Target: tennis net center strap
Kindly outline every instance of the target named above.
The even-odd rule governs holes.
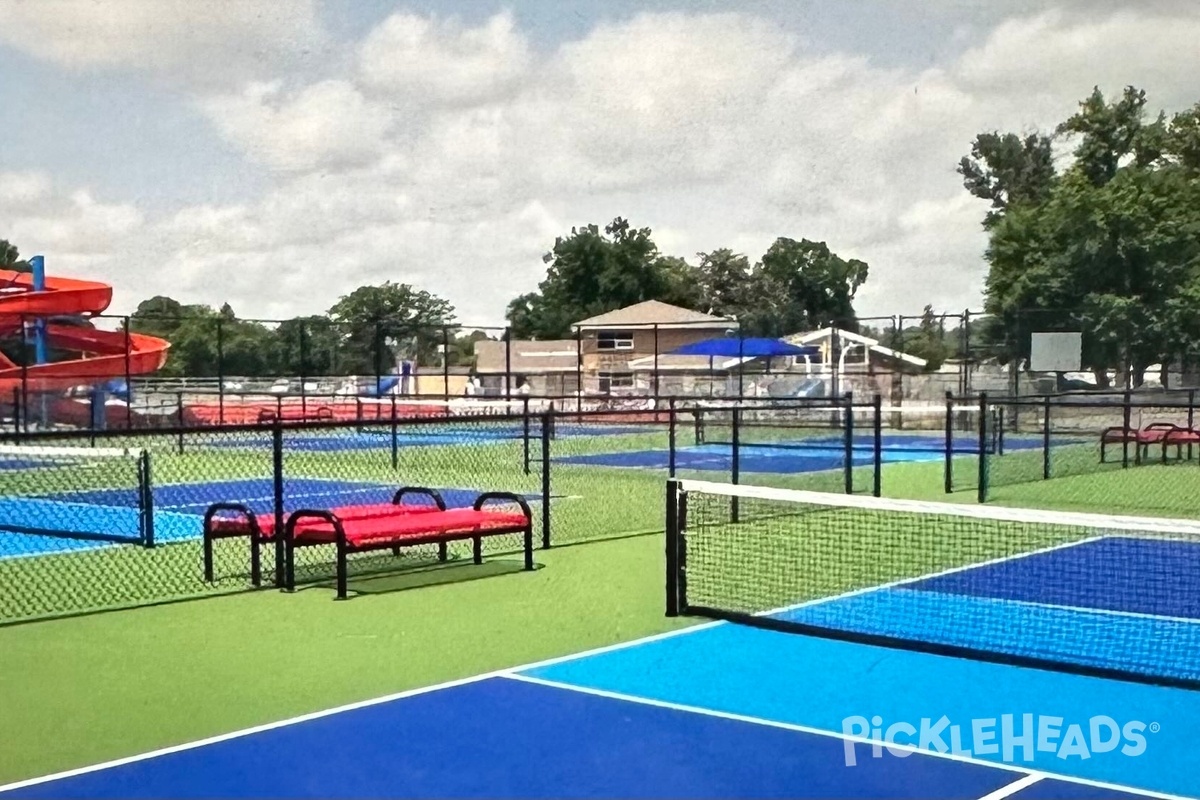
[[[146,449],[124,448],[102,448],[0,444],[0,531],[76,539],[153,545],[154,540],[153,498],[150,454]]]
[[[1200,689],[1200,521],[1120,516],[901,500],[675,479],[667,485],[667,607],[681,613],[872,645],[1150,683]]]

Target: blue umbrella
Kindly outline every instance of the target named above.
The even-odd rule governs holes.
[[[748,338],[744,339],[725,337],[720,337],[691,343],[670,351],[669,355],[746,358],[793,356],[816,356],[821,352],[818,348],[810,346],[798,346],[777,339],[763,338]]]

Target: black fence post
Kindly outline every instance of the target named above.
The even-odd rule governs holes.
[[[731,470],[731,483],[737,485],[740,480],[740,426],[741,411],[740,406],[735,405],[731,412],[731,445],[732,449]],[[735,523],[739,522],[739,499],[736,495],[731,498],[731,522]]]
[[[853,396],[853,392],[846,392],[844,396],[845,410],[844,433],[844,490],[846,494],[854,494],[854,442],[855,430]]]
[[[132,420],[132,411],[133,395],[131,361],[132,355],[132,342],[129,316],[124,316],[123,321],[124,345],[124,376],[126,397],[125,408],[125,429],[130,431],[133,427]],[[107,420],[107,407],[101,410]]]
[[[1122,444],[1122,468],[1128,468],[1129,464],[1129,433],[1131,430],[1132,416],[1131,399],[1131,394],[1129,390],[1125,389],[1123,395],[1123,429],[1125,433]],[[1141,453],[1141,445],[1135,442],[1135,463],[1140,463]]]
[[[179,454],[183,454],[185,447],[183,430],[185,426],[185,418],[183,396],[183,391],[177,392],[177,412],[176,410],[178,434],[177,435],[177,450]]]
[[[882,436],[882,396],[877,392],[873,399],[873,438],[874,442],[873,455],[873,468],[874,468],[872,493],[874,497],[882,497],[882,449],[883,445]]]
[[[583,423],[582,409],[584,393],[583,378],[583,360],[582,333],[581,329],[577,328],[575,333],[576,345],[576,401],[577,423]]]
[[[527,475],[531,473],[531,442],[530,444],[531,433],[530,406],[528,396],[522,399],[522,425],[523,463],[524,473]]]
[[[442,332],[443,346],[442,360],[443,374],[443,399],[448,402],[451,396],[450,387],[450,372],[449,361],[451,344],[450,331],[449,327],[443,326]]]
[[[225,418],[225,382],[224,349],[223,318],[218,317],[216,323],[217,374],[218,386],[218,423],[224,426]]]
[[[989,465],[988,461],[989,455],[988,439],[989,427],[989,410],[986,393],[980,393],[979,399],[978,474],[978,503],[986,503],[988,495],[988,471]]]
[[[680,535],[678,523],[678,481],[671,477],[667,482],[665,518],[665,554],[666,574],[665,579],[666,595],[665,612],[667,617],[677,617],[680,611],[678,579],[679,575],[678,560],[679,548],[678,543]]]
[[[659,340],[659,327],[658,323],[654,323],[653,328],[653,346],[654,350],[653,361],[653,394],[656,401],[660,393],[659,356],[660,345]]]
[[[142,522],[142,531],[143,547],[152,549],[155,545],[155,530],[154,507],[151,455],[149,450],[142,450],[138,463],[140,499]]]
[[[953,494],[953,462],[954,452],[953,439],[954,417],[954,397],[952,391],[946,391],[946,408],[944,428],[945,461],[944,468],[944,489],[946,494]]]
[[[1188,429],[1194,431],[1195,427],[1194,423],[1195,419],[1195,403],[1196,391],[1194,388],[1188,390],[1188,410],[1187,425]],[[1187,452],[1189,462],[1193,457],[1193,445],[1189,437]]]
[[[307,390],[306,386],[307,382],[305,353],[306,349],[306,335],[304,322],[301,321],[298,332],[299,346],[299,352],[298,375],[300,383],[301,405],[301,418],[304,419],[307,415]]]
[[[668,476],[674,479],[676,472],[677,425],[676,412],[676,402],[674,396],[668,399]]]
[[[1051,438],[1052,408],[1049,394],[1044,397],[1043,420],[1043,479],[1048,481],[1051,477],[1052,470],[1051,459]]]
[[[551,499],[552,485],[551,462],[551,443],[552,433],[554,426],[553,409],[542,415],[541,458],[542,478],[541,482],[542,502],[542,549],[549,549],[551,545]]]
[[[505,350],[504,396],[506,400],[511,398],[512,386],[511,387],[512,365],[512,344],[511,327],[506,327],[504,332]]]
[[[14,434],[19,439],[22,429],[22,419],[24,415],[24,410],[22,400],[22,392],[20,386],[14,386],[13,391],[13,405],[14,413],[13,418]]]
[[[285,585],[284,572],[285,551],[283,537],[285,522],[283,436],[282,420],[277,417],[272,428],[273,486],[273,502],[275,519],[274,523],[275,577],[276,586],[282,589]]]
[[[392,394],[391,401],[390,427],[391,463],[393,471],[397,471],[399,467],[398,424],[397,413],[397,403],[396,396]]]

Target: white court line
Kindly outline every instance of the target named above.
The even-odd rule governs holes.
[[[517,673],[584,659],[733,624],[723,620],[711,620],[686,627],[516,666],[496,670],[469,677],[404,691],[264,724],[105,762],[24,780],[0,786],[0,793],[113,768],[290,726],[325,717],[429,693],[484,681],[493,678],[518,678]],[[762,613],[772,614],[864,593],[905,583],[1044,552],[1106,538],[1098,536],[977,564],[953,568],[937,573],[852,591],[833,597],[813,600]],[[1190,798],[1133,789],[1137,793],[1166,800],[1195,800]],[[816,734],[841,736],[835,733],[813,729]],[[1124,787],[1109,787],[1104,784],[1087,784],[1127,791]],[[519,679],[535,682],[540,680],[521,675]],[[564,688],[579,691],[583,689],[564,685]]]
[[[615,700],[791,731],[867,745],[882,744],[876,740],[808,726],[625,694],[607,690],[575,685],[511,672],[497,677]],[[997,791],[1010,790],[1005,794],[992,793],[983,798],[1002,798],[1046,778],[1097,788],[1102,788],[1169,800],[1195,800],[1186,797],[1035,770],[1001,762],[992,762],[968,756],[922,749],[914,745],[896,744],[885,746],[905,752],[1022,774],[1023,778]]]
[[[986,795],[978,800],[1002,800],[1039,782],[1047,777],[1045,774],[1030,774],[1024,778],[1017,780]]]

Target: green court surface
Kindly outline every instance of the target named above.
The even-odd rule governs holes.
[[[628,640],[690,623],[664,617],[663,580],[664,470],[603,468],[554,462],[551,472],[551,517],[555,549],[536,551],[537,571],[521,573],[515,556],[492,552],[484,567],[458,566],[387,574],[351,573],[352,600],[336,603],[326,581],[287,594],[274,590],[246,592],[244,583],[204,584],[190,566],[172,589],[172,600],[219,594],[204,599],[0,627],[0,784],[151,750],[347,703]],[[406,447],[393,456],[387,449],[285,452],[284,467],[289,476],[533,492],[541,488],[540,464],[524,472],[522,443],[507,441],[454,446]],[[997,504],[1101,513],[1195,517],[1195,463],[1118,468],[1060,478],[994,485],[990,499]],[[100,595],[81,591],[71,611],[144,603],[160,591],[145,552],[123,546],[128,557],[103,560],[87,554],[0,561],[0,610],[39,616],[53,609],[39,606],[38,593],[13,594],[11,586],[71,581],[105,585]],[[270,451],[212,446],[200,435],[184,444],[147,436],[103,444],[151,448],[157,485],[269,476]],[[966,455],[955,462],[965,486],[953,495],[944,494],[942,463],[895,463],[882,468],[884,496],[973,503],[978,460]],[[553,441],[552,456],[667,448],[667,431],[647,426],[646,433],[568,437]],[[743,483],[844,492],[842,472],[743,476]],[[62,481],[61,490],[111,486],[111,472],[73,466],[45,479]],[[45,483],[30,486],[27,472],[0,473],[0,491],[17,495],[46,491]],[[860,468],[854,475],[856,491],[870,492],[870,470]],[[722,472],[691,472],[680,477],[727,482]],[[1031,465],[1015,460],[1002,465],[1023,480]],[[901,576],[910,569],[903,563],[874,566]]]

